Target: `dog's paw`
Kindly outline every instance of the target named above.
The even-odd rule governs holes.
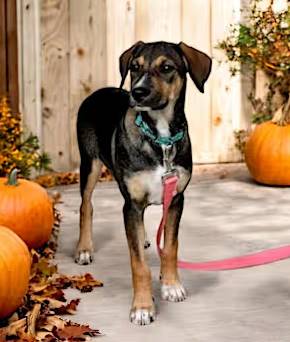
[[[79,250],[81,251],[77,251],[75,258],[75,262],[80,265],[86,265],[90,264],[93,260],[93,255],[92,251],[86,250]]]
[[[151,244],[149,240],[146,239],[144,243],[144,249],[148,249],[149,248]]]
[[[172,302],[180,302],[185,300],[186,298],[186,291],[182,284],[178,283],[178,284],[169,285],[161,284],[161,296],[163,300],[166,300]]]
[[[152,306],[148,308],[132,308],[130,312],[130,321],[135,324],[138,325],[148,325],[152,323],[156,319],[156,315],[155,311],[154,306]]]

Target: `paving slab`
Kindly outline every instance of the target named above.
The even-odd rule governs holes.
[[[56,259],[62,272],[69,274],[89,272],[104,282],[104,287],[87,294],[81,294],[73,290],[68,291],[69,297],[81,297],[81,302],[74,320],[100,329],[104,336],[98,339],[110,342],[121,341],[132,342],[141,341],[158,342],[163,341],[174,342],[290,342],[290,260],[283,261],[258,267],[232,271],[214,272],[196,272],[181,270],[180,274],[188,293],[187,301],[180,303],[168,303],[160,299],[159,277],[159,260],[155,246],[155,234],[161,215],[161,206],[152,206],[146,211],[145,218],[146,230],[153,245],[146,251],[153,276],[153,288],[158,315],[156,321],[149,326],[136,326],[130,323],[128,319],[132,293],[128,251],[122,217],[123,200],[115,182],[98,184],[93,195],[94,209],[94,262],[87,266],[80,266],[74,263],[73,258],[74,249],[78,238],[78,227],[80,198],[77,184],[59,188],[63,202],[59,207],[63,216]],[[185,205],[180,230],[180,259],[195,261],[203,261],[230,257],[290,243],[290,188],[259,186],[251,180],[244,166],[240,165],[234,172],[224,169],[209,168],[215,172],[202,171],[198,169],[185,193]]]

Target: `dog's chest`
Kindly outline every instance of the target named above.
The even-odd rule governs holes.
[[[145,198],[149,204],[161,204],[163,199],[163,186],[162,177],[166,171],[165,167],[160,165],[155,168],[151,170],[139,171],[127,178],[125,180],[127,187],[132,199],[138,201],[143,201]],[[190,177],[190,173],[182,167],[176,167],[178,175],[177,192],[183,191],[188,182]]]
[[[148,202],[151,204],[161,204],[162,202],[163,186],[162,181],[162,177],[166,170],[163,166],[158,166],[155,170],[151,171],[144,179],[142,183],[143,183],[144,188],[147,189],[148,195]]]

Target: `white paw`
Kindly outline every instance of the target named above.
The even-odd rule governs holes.
[[[156,315],[154,307],[153,306],[147,309],[145,308],[135,308],[131,309],[130,314],[130,321],[135,324],[140,325],[148,325],[153,322],[156,318]]]
[[[82,251],[77,251],[75,259],[75,262],[79,264],[80,265],[87,265],[91,263],[93,259],[92,251],[84,250],[80,250]]]
[[[163,300],[166,300],[172,302],[180,302],[185,300],[186,298],[186,291],[182,284],[168,285],[162,284],[161,287],[161,296]]]

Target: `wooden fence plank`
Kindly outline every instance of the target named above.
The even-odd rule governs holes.
[[[24,126],[39,137],[42,142],[41,99],[40,66],[40,33],[39,28],[40,24],[39,5],[39,0],[17,0],[18,18],[18,52],[19,54],[18,59],[20,98],[20,110],[23,115],[23,120]]]
[[[106,33],[106,0],[100,0],[96,1],[92,0],[84,0],[81,2],[78,0],[70,0],[69,24],[70,38],[70,82],[69,86],[70,92],[70,149],[72,168],[78,167],[79,161],[79,154],[77,146],[76,129],[76,119],[79,106],[83,99],[95,90],[106,85],[107,68]]]
[[[186,112],[189,125],[189,132],[191,137],[193,153],[193,161],[196,163],[205,163],[214,161],[211,149],[211,81],[212,75],[211,75],[205,86],[205,93],[201,94],[193,84],[190,78],[188,77],[186,101]],[[210,0],[183,0],[182,7],[182,40],[186,43],[210,55],[211,57],[211,40],[210,23],[211,19],[210,15]]]
[[[178,43],[181,37],[181,0],[169,0],[165,1],[147,0],[137,0],[136,5],[136,40],[144,40],[145,42],[163,40]]]
[[[107,82],[109,86],[119,86],[120,82],[119,67],[119,58],[120,54],[136,42],[135,34],[135,0],[119,1],[111,0],[107,0],[107,67]]]
[[[41,47],[42,51],[41,62],[42,88],[42,107],[43,129],[43,142],[45,149],[51,157],[53,162],[52,167],[58,170],[66,170],[71,168],[69,146],[70,148],[70,137],[69,98],[69,34],[68,28],[69,18],[69,9],[67,0],[41,0]]]
[[[213,55],[212,94],[211,119],[210,125],[211,129],[211,149],[215,162],[239,161],[241,157],[239,151],[235,148],[234,131],[241,128],[241,112],[242,108],[241,104],[242,98],[241,77],[239,73],[234,77],[229,73],[229,63],[217,63],[225,59],[223,51],[213,48]],[[240,12],[240,0],[234,0],[230,1],[224,0],[211,0],[211,34],[212,46],[215,48],[219,41],[225,38],[229,32],[229,25],[237,22],[241,19]]]
[[[0,96],[7,95],[7,67],[6,69],[7,64],[6,53],[7,48],[6,45],[6,0],[0,0]]]
[[[8,83],[8,91],[10,99],[13,112],[18,112],[19,108],[18,79],[18,65],[17,42],[17,27],[16,4],[16,0],[10,0],[7,4],[6,12],[7,14],[7,67]]]

